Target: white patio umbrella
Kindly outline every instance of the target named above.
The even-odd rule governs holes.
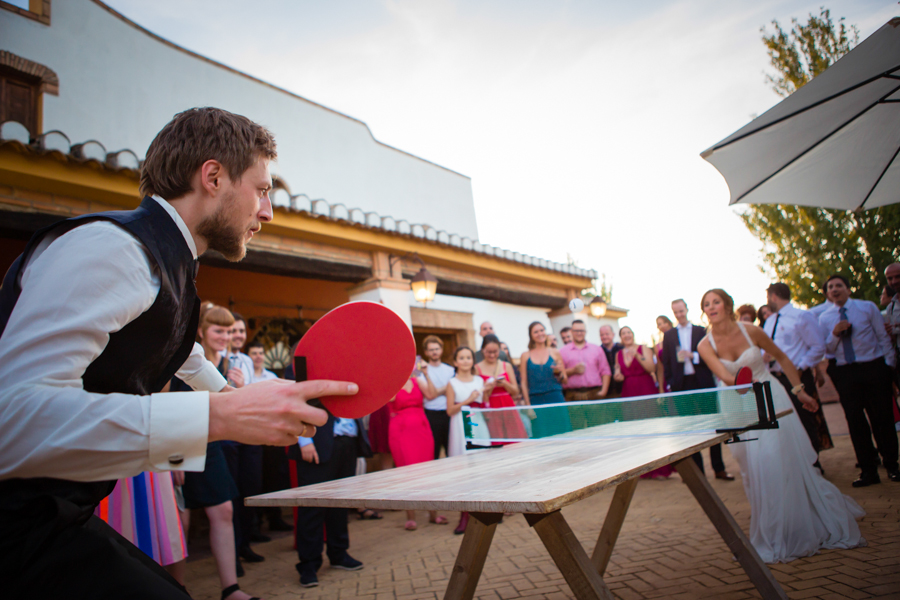
[[[700,154],[724,176],[731,192],[730,204],[786,204],[851,210],[872,208],[900,202],[900,24],[900,17],[893,19],[803,87],[732,135]]]

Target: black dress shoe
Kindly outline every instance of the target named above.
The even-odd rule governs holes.
[[[300,574],[300,586],[305,588],[309,588],[318,586],[319,584],[316,573],[311,573],[305,572]]]
[[[857,480],[852,482],[852,486],[856,488],[869,486],[870,485],[877,484],[881,483],[880,476],[876,473],[861,473]]]
[[[333,561],[329,564],[332,568],[350,571],[355,571],[360,570],[364,567],[363,563],[353,558],[348,554],[345,553],[343,558],[339,561]]]
[[[887,475],[889,480],[893,482],[900,482],[900,469],[893,469],[887,471]]]
[[[728,481],[732,481],[736,478],[733,475],[725,471],[720,471],[715,473],[715,478]]]
[[[250,563],[254,563],[263,562],[265,559],[265,557],[256,553],[248,546],[243,548],[239,551],[239,555],[242,560]]]

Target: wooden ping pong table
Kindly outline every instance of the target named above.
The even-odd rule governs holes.
[[[727,440],[731,435],[714,433],[716,425],[699,416],[670,418],[674,432],[712,430],[708,433],[690,433],[655,436],[643,435],[641,421],[615,425],[617,435],[622,435],[624,424],[635,433],[634,437],[568,440],[566,435],[470,453],[460,456],[247,498],[247,506],[307,506],[410,510],[469,511],[470,518],[444,598],[449,599],[472,599],[496,528],[504,513],[522,513],[530,526],[534,528],[577,599],[614,599],[603,578],[640,475],[672,463],[764,599],[788,597],[690,456],[696,452]],[[615,485],[615,492],[600,534],[590,557],[575,537],[560,509]],[[686,428],[685,419],[693,420]]]

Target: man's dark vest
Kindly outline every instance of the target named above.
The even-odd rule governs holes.
[[[191,250],[178,227],[169,214],[154,199],[147,197],[134,211],[116,211],[92,214],[59,222],[37,232],[10,268],[0,288],[0,337],[4,331],[21,292],[19,278],[23,265],[41,240],[49,233],[61,235],[81,225],[100,220],[116,223],[136,237],[146,248],[159,275],[160,289],[155,301],[150,308],[117,332],[111,333],[106,348],[87,368],[82,377],[84,390],[100,394],[119,393],[146,395],[160,391],[187,359],[193,346],[199,318],[199,302],[194,281],[196,270]],[[13,479],[0,482],[0,506],[11,508],[24,505],[31,499],[42,496],[53,496],[70,501],[83,508],[92,507],[112,491],[115,481],[93,482],[77,482],[46,478]]]

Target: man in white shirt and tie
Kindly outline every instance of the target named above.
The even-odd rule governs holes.
[[[142,166],[141,190],[145,197],[138,209],[95,214],[62,221],[36,233],[7,273],[0,291],[0,512],[0,577],[6,597],[188,598],[183,588],[158,565],[92,513],[118,480],[146,471],[204,470],[207,441],[232,440],[253,444],[287,445],[327,421],[327,412],[307,405],[306,398],[355,393],[359,387],[347,382],[264,382],[233,391],[195,343],[200,304],[194,283],[198,256],[213,248],[234,262],[242,259],[253,233],[272,218],[270,161],[276,157],[273,134],[244,117],[213,108],[195,108],[177,115],[152,141]],[[158,393],[175,373],[197,392]],[[223,593],[224,600],[248,598],[237,588],[236,580]]]
[[[250,357],[243,352],[247,337],[247,332],[246,321],[240,313],[232,312],[235,321],[231,329],[231,335],[230,352],[228,352],[229,365],[240,369],[243,375],[245,384],[249,384],[253,378],[254,364]]]
[[[825,344],[820,331],[817,318],[808,312],[795,307],[790,301],[791,291],[787,284],[778,281],[767,288],[767,304],[772,313],[767,319],[764,326],[765,332],[793,363],[799,372],[807,393],[818,400],[816,381],[815,368],[822,360],[825,354]],[[766,354],[765,358],[773,375],[784,385],[794,405],[794,409],[800,418],[817,454],[822,450],[832,448],[833,444],[828,429],[821,406],[813,413],[805,409],[795,395],[790,392],[792,386],[778,363]],[[817,459],[815,465],[822,471]]]
[[[844,410],[861,473],[852,485],[859,488],[881,482],[877,468],[877,454],[881,454],[883,465],[891,482],[900,482],[900,470],[898,466],[898,440],[894,425],[892,406],[892,368],[894,364],[893,350],[884,326],[884,320],[877,306],[872,302],[850,298],[849,280],[840,275],[832,275],[825,283],[824,290],[827,297],[834,305],[819,315],[820,334],[825,341],[827,352],[834,355],[827,370],[836,387]],[[877,453],[872,441],[873,434],[878,448]]]

